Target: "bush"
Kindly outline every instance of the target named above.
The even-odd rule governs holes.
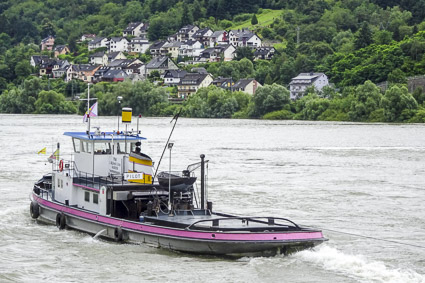
[[[234,22],[241,22],[246,21],[250,19],[251,19],[252,15],[253,14],[239,14],[241,15],[236,15],[233,19]]]
[[[423,108],[419,110],[415,113],[417,114],[408,121],[411,123],[425,123],[425,109]]]
[[[266,120],[289,120],[293,119],[294,115],[293,113],[287,110],[278,110],[280,111],[275,111],[265,114],[262,118]]]

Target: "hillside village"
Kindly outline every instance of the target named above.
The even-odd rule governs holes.
[[[140,22],[132,22],[124,29],[121,37],[98,37],[93,34],[82,34],[80,41],[87,44],[89,54],[89,64],[73,64],[65,60],[59,59],[60,55],[68,55],[70,51],[67,45],[55,45],[55,39],[52,35],[41,41],[41,50],[53,51],[55,59],[45,55],[35,55],[31,57],[30,64],[39,68],[39,76],[46,76],[59,79],[63,78],[67,82],[76,79],[89,83],[108,82],[120,82],[125,80],[138,81],[145,80],[154,75],[159,76],[164,86],[177,86],[177,98],[181,100],[195,93],[199,88],[214,85],[232,91],[242,91],[253,95],[261,84],[252,78],[245,78],[235,81],[231,78],[214,77],[203,68],[192,68],[190,72],[182,70],[181,66],[212,62],[229,61],[235,60],[237,48],[249,48],[253,50],[254,60],[270,60],[275,55],[276,51],[274,47],[264,45],[260,37],[248,29],[214,31],[208,27],[200,29],[197,25],[187,25],[183,27],[176,33],[168,36],[166,40],[161,40],[154,42],[149,42],[147,35],[149,24]],[[301,97],[306,89],[312,85],[319,90],[329,84],[326,74],[321,73],[301,73],[290,82],[289,87],[292,100]],[[152,59],[145,63],[138,59],[127,58],[126,54],[132,57],[149,52]]]

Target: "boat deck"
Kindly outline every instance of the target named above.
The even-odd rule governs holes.
[[[211,214],[205,210],[195,210],[191,211],[180,211],[172,215],[167,214],[163,214],[153,217],[143,217],[143,221],[172,227],[176,227],[197,230],[211,230],[234,231],[239,231],[244,232],[251,231],[255,231],[259,232],[264,231],[279,231],[300,230],[301,228],[289,222],[282,218],[258,217],[245,217],[223,216],[215,214]],[[274,222],[279,220],[279,223]]]

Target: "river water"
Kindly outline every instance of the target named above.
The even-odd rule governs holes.
[[[313,249],[286,256],[232,259],[206,256],[196,256],[139,245],[119,244],[93,238],[87,234],[69,230],[59,230],[54,226],[37,223],[29,217],[29,194],[34,182],[50,170],[50,164],[45,162],[48,155],[36,155],[45,146],[51,154],[53,145],[60,141],[62,158],[68,159],[71,153],[71,143],[62,133],[66,131],[85,131],[82,117],[58,115],[0,115],[0,281],[37,282],[49,281],[54,282],[190,282],[425,282],[425,125],[364,124],[324,122],[194,119],[180,118],[173,135],[172,170],[183,170],[187,164],[198,162],[201,152],[210,160],[208,168],[208,197],[214,204],[214,210],[242,215],[280,216],[288,218],[298,223],[322,228],[329,241]],[[143,143],[142,150],[158,161],[172,126],[169,118],[145,118],[140,120],[140,128],[147,141]],[[91,123],[102,131],[116,129],[117,117],[95,117]],[[166,151],[160,169],[167,170],[170,152]],[[134,120],[130,128],[137,128]]]

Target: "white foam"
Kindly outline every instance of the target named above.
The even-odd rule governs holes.
[[[361,255],[352,255],[343,253],[334,248],[324,245],[316,250],[308,250],[302,251],[294,255],[298,259],[322,266],[324,269],[344,274],[362,281],[386,282],[397,283],[401,282],[418,283],[425,283],[425,276],[421,275],[414,271],[409,269],[389,269],[384,263],[377,261],[372,261],[368,260]]]

